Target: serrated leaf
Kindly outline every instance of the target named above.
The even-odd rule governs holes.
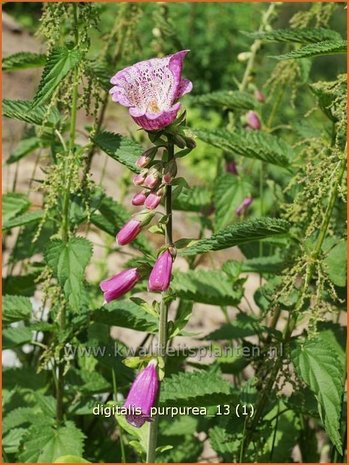
[[[196,241],[190,246],[180,251],[180,255],[186,256],[229,248],[238,245],[263,239],[267,237],[288,233],[289,227],[289,223],[285,220],[269,218],[259,218],[261,219],[247,220],[237,224],[231,225],[214,234],[208,238]]]
[[[2,196],[2,220],[4,224],[13,218],[22,213],[28,209],[30,205],[28,198],[24,194],[14,193],[7,193]]]
[[[220,129],[216,130],[193,130],[194,134],[203,141],[228,153],[235,157],[240,155],[246,157],[259,160],[286,168],[288,168],[290,163],[294,155],[293,149],[286,143],[275,136],[261,132],[255,131],[231,132],[225,129]]]
[[[58,457],[66,455],[75,455],[82,456],[83,452],[83,446],[84,434],[71,422],[66,422],[66,426],[54,427],[49,424],[45,427],[33,425],[28,431],[22,446],[22,450],[19,456],[20,460],[24,462],[37,463],[44,462],[53,464]]]
[[[24,344],[31,342],[32,338],[32,332],[30,328],[26,327],[8,327],[3,330],[2,338],[3,348],[4,350],[9,349],[13,349]]]
[[[289,29],[285,29],[273,30],[268,32],[264,32],[256,31],[258,32],[247,33],[248,36],[254,39],[258,39],[269,42],[290,42],[306,44],[309,43],[317,43],[322,41],[333,40],[339,40],[342,38],[338,32],[329,29],[321,28],[291,28]]]
[[[3,423],[3,433],[6,434],[10,430],[26,424],[31,424],[37,422],[43,421],[45,419],[44,415],[33,414],[33,407],[19,407],[9,412],[4,416]]]
[[[250,182],[246,178],[238,176],[233,176],[229,174],[225,174],[217,179],[214,188],[215,221],[215,230],[218,230],[237,219],[236,210],[245,198],[251,194],[252,187]]]
[[[171,283],[171,289],[173,289],[178,297],[187,300],[214,305],[237,305],[241,300],[243,292],[242,286],[229,279],[223,271],[217,270],[198,270],[192,271],[190,270],[186,272],[176,272]]]
[[[345,287],[347,279],[346,273],[347,263],[347,246],[345,240],[342,240],[332,248],[330,250],[325,258],[323,262],[323,267],[331,281],[337,286],[341,287]]]
[[[281,60],[286,60],[295,59],[308,58],[327,55],[340,54],[346,54],[347,50],[347,46],[346,41],[342,40],[329,40],[307,45],[283,55],[274,56],[272,57]]]
[[[6,164],[10,164],[18,162],[20,160],[37,149],[41,146],[41,139],[35,136],[31,136],[25,138],[20,141],[16,147],[11,153],[9,157],[6,161]]]
[[[17,227],[26,225],[37,222],[42,219],[45,213],[43,210],[35,210],[37,211],[26,212],[22,214],[3,223],[3,230],[8,230]]]
[[[8,434],[4,435],[2,445],[4,449],[7,454],[13,454],[17,453],[21,442],[23,437],[25,434],[27,430],[24,428],[14,428],[10,430]]]
[[[131,139],[131,138],[118,134],[105,131],[98,134],[93,138],[93,142],[110,157],[122,164],[135,173],[139,173],[140,169],[135,164],[136,161],[142,153],[144,151],[141,145]]]
[[[150,314],[145,312],[143,308],[130,300],[116,300],[105,305],[99,309],[94,311],[91,316],[94,321],[112,326],[118,326],[132,329],[140,331],[146,331],[152,333],[156,333],[158,326],[158,320]]]
[[[211,194],[210,190],[206,187],[199,186],[195,186],[188,189],[185,187],[181,190],[180,194],[174,199],[173,204],[173,209],[177,210],[199,212],[210,207],[211,203]]]
[[[41,54],[29,52],[20,52],[8,56],[2,59],[2,71],[15,71],[24,69],[40,67],[45,65],[46,59],[46,54]]]
[[[231,386],[229,382],[222,378],[222,376],[218,373],[203,371],[197,371],[192,373],[182,372],[164,378],[161,388],[160,399],[160,405],[183,406],[202,406],[215,405],[220,403],[231,395]]]
[[[83,458],[75,455],[67,455],[59,457],[53,462],[56,463],[71,463],[75,464],[82,463],[91,463]]]
[[[231,110],[235,109],[244,110],[250,110],[255,108],[256,104],[256,100],[249,94],[244,92],[236,91],[217,91],[210,93],[198,96],[192,97],[190,100],[195,104],[200,104],[206,106],[225,108]]]
[[[37,91],[33,101],[33,108],[43,104],[52,96],[54,92],[61,82],[68,74],[71,71],[79,64],[82,58],[82,54],[78,48],[70,49],[66,47],[55,49],[53,49],[47,59]]]
[[[60,118],[60,114],[56,108],[49,108],[43,105],[36,105],[34,110],[32,101],[18,100],[12,100],[4,99],[2,103],[2,109],[3,115],[9,118],[16,119],[23,121],[27,123],[41,126],[43,125],[52,127],[56,126]]]
[[[22,296],[8,295],[3,296],[3,314],[2,316],[4,324],[8,324],[19,321],[25,320],[29,320],[31,316],[32,312],[32,305],[30,299]]]
[[[287,263],[278,255],[272,255],[270,256],[257,257],[253,258],[244,260],[241,264],[241,271],[244,272],[267,273],[277,274],[287,267]]]
[[[228,453],[230,457],[233,453],[237,453],[240,449],[241,445],[241,439],[235,437],[231,434],[224,428],[217,425],[209,430],[209,440],[212,447],[217,453],[224,456]]]
[[[267,329],[259,324],[257,319],[245,314],[238,314],[236,318],[232,322],[228,324],[224,324],[218,329],[208,334],[204,339],[207,340],[227,340],[240,339],[261,333]]]
[[[291,356],[297,372],[300,377],[310,388],[316,396],[318,403],[319,414],[324,424],[325,429],[330,439],[341,454],[342,452],[342,443],[340,433],[340,418],[342,406],[342,401],[344,377],[344,367],[340,362],[335,350],[322,339],[316,339],[312,340],[308,340],[303,344],[298,342],[296,348],[292,351]]]
[[[87,239],[80,237],[74,237],[67,242],[60,240],[52,240],[45,253],[45,258],[47,263],[53,271],[64,291],[66,297],[72,309],[77,312],[82,304],[80,303],[83,291],[84,272],[86,267],[90,260],[92,253],[92,245]]]

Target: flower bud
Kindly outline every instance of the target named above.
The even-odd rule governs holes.
[[[151,173],[149,174],[148,174],[144,181],[143,185],[148,188],[151,189],[155,188],[159,183],[159,175],[158,177],[155,173]]]
[[[254,94],[257,101],[261,103],[264,103],[266,99],[264,94],[258,89],[255,89],[255,93]]]
[[[161,198],[161,196],[151,192],[146,199],[144,203],[147,208],[152,210],[156,208],[160,204]]]
[[[133,288],[140,278],[140,274],[136,268],[125,270],[118,274],[108,279],[101,282],[100,287],[104,294],[105,301],[108,302],[117,299],[126,293]]]
[[[143,191],[139,193],[137,193],[135,194],[132,200],[132,204],[136,206],[138,206],[143,205],[147,197],[145,192]]]
[[[137,428],[143,426],[146,421],[151,421],[151,410],[156,401],[159,387],[159,381],[156,367],[157,363],[156,360],[151,360],[147,367],[140,372],[134,381],[129,392],[123,407],[128,409],[129,413],[125,416],[128,423]]]
[[[158,257],[158,258],[150,274],[148,282],[148,290],[155,292],[161,292],[167,290],[170,284],[172,269],[173,259],[171,254],[168,249]]]
[[[261,129],[261,122],[259,117],[257,113],[253,111],[249,111],[246,115],[246,120],[248,127],[252,129],[257,130]]]
[[[180,148],[182,148],[182,149],[186,147],[186,142],[184,138],[180,135],[179,134],[176,134],[172,135],[173,140],[176,145]]]
[[[226,171],[234,175],[238,175],[238,173],[236,163],[234,160],[229,160],[231,161],[226,161]]]
[[[120,246],[128,244],[134,240],[140,232],[142,228],[141,222],[139,220],[135,219],[131,219],[129,222],[124,225],[118,233],[116,237],[117,241]]]
[[[236,210],[236,212],[237,216],[241,216],[245,213],[247,209],[251,204],[253,201],[252,197],[250,195],[248,198],[247,196]]]
[[[172,181],[175,177],[177,173],[177,165],[175,160],[170,160],[172,161],[168,162],[163,171],[163,173],[162,182],[165,184],[171,184]]]
[[[141,155],[136,161],[135,163],[137,167],[142,168],[148,166],[151,161],[151,158],[144,155]]]
[[[146,174],[142,172],[143,173],[138,174],[133,177],[133,183],[136,185],[142,185],[145,179],[146,175]]]
[[[196,147],[196,143],[194,139],[190,137],[184,137],[186,143],[186,147],[192,150],[193,149]]]

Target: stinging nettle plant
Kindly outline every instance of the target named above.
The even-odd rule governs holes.
[[[19,53],[3,58],[3,72],[20,74],[22,69],[42,68],[41,79],[31,101],[3,99],[3,116],[25,123],[24,135],[6,161],[6,168],[28,180],[28,158],[36,156],[27,194],[15,186],[3,196],[5,276],[3,282],[3,345],[16,359],[16,364],[3,367],[3,453],[5,462],[60,463],[135,462],[343,462],[345,455],[345,292],[346,104],[345,41],[331,26],[343,12],[339,4],[315,3],[293,14],[287,27],[279,18],[286,5],[271,3],[258,6],[261,16],[254,33],[236,32],[250,28],[237,4],[142,4],[54,3],[43,4],[38,37],[45,45],[45,53]],[[319,57],[337,57],[338,74],[312,66]],[[240,41],[233,53],[228,38]],[[224,75],[214,74],[223,64]],[[217,316],[212,324],[208,310]],[[218,6],[225,14],[215,15]]]

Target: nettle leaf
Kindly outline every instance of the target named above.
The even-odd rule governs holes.
[[[53,462],[56,463],[70,463],[74,464],[83,463],[91,463],[83,458],[75,455],[67,455],[59,457]]]
[[[338,32],[329,29],[321,28],[291,28],[289,29],[284,29],[274,30],[267,32],[260,32],[260,31],[249,33],[245,33],[250,37],[254,39],[260,39],[264,41],[271,42],[290,42],[306,44],[309,43],[317,43],[322,41],[333,40],[339,40],[342,38]]]
[[[47,59],[46,63],[33,103],[33,109],[46,102],[53,94],[60,83],[68,74],[71,71],[79,64],[82,58],[82,52],[76,48],[70,49],[66,47],[53,49]]]
[[[3,230],[8,230],[17,227],[27,225],[33,223],[35,223],[42,219],[45,213],[43,210],[35,210],[37,211],[26,212],[16,217],[11,219],[3,224]]]
[[[45,253],[46,262],[53,271],[64,291],[66,297],[73,310],[78,312],[80,305],[83,289],[84,272],[86,267],[89,262],[92,255],[92,245],[87,239],[80,237],[75,237],[66,242],[59,240],[52,240]]]
[[[173,204],[173,208],[176,210],[196,212],[199,212],[210,207],[211,203],[211,194],[210,190],[206,187],[199,186],[195,186],[190,188],[183,187],[179,195],[174,199]]]
[[[2,444],[4,451],[8,454],[14,454],[18,452],[20,444],[25,433],[26,433],[26,428],[22,428],[18,427],[20,428],[13,428],[8,434],[4,435]]]
[[[193,271],[181,272],[176,272],[170,287],[175,291],[177,296],[186,300],[214,305],[237,305],[241,300],[243,292],[241,284],[234,283],[223,271],[217,270],[212,271],[198,270]]]
[[[14,193],[7,193],[2,196],[2,218],[4,226],[7,222],[13,218],[27,210],[30,206],[30,202],[24,194]]]
[[[186,256],[229,248],[238,245],[263,239],[268,237],[287,233],[289,229],[289,223],[286,221],[281,219],[267,218],[258,218],[260,219],[247,220],[240,223],[228,226],[208,238],[200,240],[194,241],[187,248],[180,250],[180,255]]]
[[[266,328],[260,325],[259,321],[255,318],[251,316],[244,314],[238,314],[236,318],[232,322],[228,324],[224,324],[218,329],[210,333],[203,338],[206,340],[227,340],[240,339],[254,335],[259,334],[267,330]]]
[[[231,398],[232,394],[230,383],[224,379],[219,373],[203,371],[198,371],[190,373],[183,372],[164,378],[161,388],[160,397],[160,405],[173,406],[204,406],[220,404],[226,399]]]
[[[235,157],[238,155],[259,160],[286,168],[288,168],[290,163],[294,156],[293,149],[285,142],[273,135],[255,131],[231,132],[225,129],[219,129],[217,130],[193,130],[194,134],[203,141],[213,146],[223,150],[229,154],[230,153]]]
[[[2,111],[3,115],[9,118],[16,119],[23,121],[27,123],[41,126],[46,125],[44,126],[55,127],[60,119],[60,114],[56,108],[50,108],[43,105],[35,105],[35,109],[33,109],[33,101],[17,100],[12,100],[4,99],[2,102]]]
[[[6,164],[10,164],[18,162],[20,160],[37,149],[41,146],[41,138],[34,136],[30,136],[22,139],[11,153],[9,157],[6,161]]]
[[[346,54],[347,50],[347,46],[346,41],[342,40],[329,40],[307,45],[283,55],[274,56],[272,57],[281,60],[298,59],[337,54]]]
[[[110,326],[118,326],[132,329],[140,331],[145,331],[155,333],[158,327],[158,320],[153,316],[148,313],[139,305],[130,300],[116,300],[105,305],[92,313],[92,319],[97,322],[106,324]]]
[[[68,455],[74,455],[83,456],[83,446],[84,434],[71,422],[66,422],[65,426],[55,427],[48,423],[46,427],[34,425],[28,430],[23,443],[22,450],[19,457],[22,462],[36,463],[44,462],[49,463],[53,463],[58,457]]]
[[[198,96],[193,97],[189,100],[195,104],[200,104],[205,106],[220,107],[225,108],[231,110],[236,109],[243,110],[247,110],[254,109],[256,105],[256,100],[249,94],[244,92],[236,91],[226,91],[218,91]]]
[[[209,430],[209,441],[213,449],[219,454],[224,457],[228,455],[231,460],[233,459],[232,454],[240,452],[241,444],[241,439],[235,436],[229,432],[224,428],[217,425]]]
[[[46,59],[46,54],[41,54],[29,52],[19,52],[6,57],[2,59],[2,71],[14,71],[31,68],[35,68],[40,67],[45,65]]]
[[[341,454],[342,452],[342,444],[340,432],[340,418],[342,406],[342,401],[344,378],[344,366],[341,364],[336,352],[322,337],[318,339],[308,340],[303,344],[298,341],[296,348],[292,351],[291,356],[297,372],[300,377],[310,388],[317,397],[319,413],[324,425],[326,431],[330,439]]]
[[[122,164],[132,171],[136,173],[140,172],[140,169],[135,164],[136,161],[144,150],[143,150],[142,146],[130,138],[119,134],[118,134],[105,131],[98,134],[93,138],[93,142],[110,157]]]
[[[235,211],[246,197],[251,194],[252,187],[250,182],[246,178],[238,176],[233,176],[229,174],[224,175],[219,177],[216,182],[214,188],[215,219],[215,229],[218,230],[227,225],[232,223],[237,216]]]
[[[280,273],[287,266],[287,262],[278,255],[271,255],[269,256],[265,256],[252,258],[244,260],[241,264],[241,271],[244,272],[269,273],[274,274]]]
[[[31,342],[32,338],[32,330],[28,327],[8,327],[3,330],[2,338],[3,346],[3,350],[9,349],[13,349],[17,347],[25,344]]]
[[[27,297],[12,295],[4,295],[3,298],[3,314],[2,316],[4,324],[8,324],[19,321],[28,320],[31,318],[32,312],[32,305],[30,299]]]
[[[124,224],[129,221],[130,215],[123,205],[114,200],[110,197],[104,197],[98,208],[99,214],[94,212],[91,216],[91,222],[102,230],[114,237]],[[144,253],[152,254],[153,250],[146,239],[140,235],[131,243],[131,245]]]
[[[341,241],[332,248],[331,248],[323,262],[323,267],[331,281],[337,286],[341,287],[345,287],[347,279],[346,273],[347,255],[347,246],[345,240],[341,240]]]
[[[9,412],[4,416],[3,423],[3,432],[4,434],[12,429],[27,424],[32,424],[37,422],[44,421],[45,417],[42,413],[41,415],[37,412],[34,413],[32,407],[21,407],[14,409]]]

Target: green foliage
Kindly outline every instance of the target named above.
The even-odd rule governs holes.
[[[237,109],[242,110],[250,110],[255,108],[256,104],[256,100],[249,94],[244,92],[234,91],[217,91],[211,93],[193,97],[191,101],[196,104],[205,106],[223,108],[231,110]]]
[[[292,148],[285,142],[272,135],[255,131],[251,131],[242,133],[235,132],[235,133],[222,129],[213,131],[205,130],[194,130],[194,134],[203,141],[227,152],[227,154],[235,157],[236,155],[260,160],[272,164],[286,168],[288,167],[294,156]]]
[[[199,212],[210,207],[211,201],[211,196],[210,192],[207,188],[199,186],[193,186],[195,187],[188,188],[184,187],[181,191],[179,195],[174,200],[173,204],[173,208],[176,210]]]
[[[2,109],[3,115],[9,118],[17,119],[24,122],[40,126],[44,126],[43,125],[52,127],[56,126],[58,122],[60,117],[58,112],[56,108],[51,108],[41,105],[36,104],[34,110],[32,101],[18,100],[12,100],[4,99],[2,102]]]
[[[323,263],[324,269],[333,283],[337,286],[342,287],[346,286],[347,279],[346,275],[347,261],[347,257],[346,253],[347,249],[347,245],[345,240],[340,240],[334,247],[330,249]]]
[[[185,249],[180,251],[181,255],[194,255],[207,252],[225,249],[238,245],[263,239],[267,237],[288,233],[289,228],[289,224],[284,220],[268,218],[263,219],[247,220],[237,224],[229,226],[214,234],[210,238],[194,241]]]
[[[29,200],[23,194],[13,193],[8,193],[2,196],[2,219],[6,229],[6,223],[22,213],[29,208],[30,204]]]
[[[26,212],[13,218],[6,222],[3,226],[3,230],[8,230],[17,227],[27,225],[32,223],[36,223],[41,219],[42,219],[44,215],[44,211],[40,210],[38,210],[34,211]]]
[[[249,316],[244,314],[239,314],[233,322],[222,325],[219,329],[212,332],[205,336],[205,340],[210,340],[214,341],[219,340],[229,340],[243,338],[255,335],[261,333],[267,329],[260,325],[259,321],[254,317]]]
[[[342,40],[326,40],[328,41],[317,42],[319,43],[310,44],[295,50],[283,55],[275,56],[273,57],[279,60],[284,60],[297,59],[308,58],[327,55],[338,54],[346,54],[347,48],[346,41]]]
[[[57,49],[53,49],[47,58],[39,86],[34,97],[33,106],[35,109],[48,101],[62,81],[74,68],[78,66],[82,58],[82,55],[78,48],[70,49],[66,47],[64,47]]]
[[[23,139],[19,142],[14,151],[13,150],[10,156],[6,161],[7,164],[11,164],[17,162],[40,147],[41,143],[40,139],[38,137],[34,136],[30,136]]]
[[[3,322],[6,324],[24,320],[29,320],[31,316],[32,312],[32,305],[29,298],[21,296],[5,295],[3,298],[3,316],[2,314]]]
[[[45,65],[46,59],[46,55],[42,54],[27,52],[20,52],[6,57],[2,59],[2,70],[6,72],[39,67]]]
[[[319,413],[329,437],[340,453],[342,450],[342,442],[339,430],[339,422],[341,411],[344,377],[344,365],[340,362],[336,353],[328,343],[321,339],[308,340],[303,345],[300,341],[292,353],[292,359],[294,363],[298,374],[314,393],[318,402]]]
[[[197,270],[196,271],[178,272],[174,274],[174,278],[172,283],[172,287],[178,297],[196,302],[200,302],[213,305],[237,305],[240,301],[242,297],[242,288],[240,283],[233,283],[222,270],[209,271]]]
[[[137,173],[141,170],[134,164],[143,151],[142,147],[130,138],[106,131],[96,135],[93,140],[95,144],[99,147],[112,158],[122,164],[132,171]]]
[[[84,436],[80,430],[74,426],[73,422],[66,422],[65,426],[55,427],[50,424],[33,425],[27,431],[20,456],[21,461],[34,463],[41,462],[54,463],[58,457],[77,454],[77,456],[82,456],[83,452],[83,442]]]
[[[92,246],[89,241],[81,237],[75,237],[66,242],[59,240],[55,240],[51,242],[45,253],[46,262],[53,272],[64,292],[65,296],[74,312],[79,311],[81,304],[81,299],[84,287],[83,282],[85,269],[90,260],[92,253]]]
[[[302,29],[294,28],[290,29],[281,29],[265,32],[260,31],[249,33],[248,32],[248,36],[254,39],[260,39],[264,41],[271,42],[291,42],[305,44],[312,43],[316,43],[324,41],[337,40],[342,39],[339,33],[333,30],[321,28],[313,28],[315,29],[307,28]]]

